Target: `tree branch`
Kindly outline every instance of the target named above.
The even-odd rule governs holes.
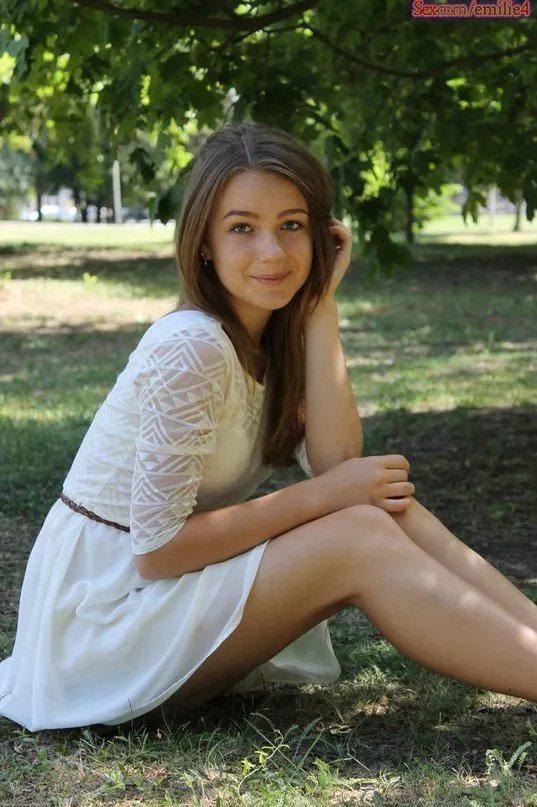
[[[234,15],[232,19],[227,19],[195,15],[183,15],[165,12],[160,12],[119,7],[106,0],[73,0],[80,6],[99,10],[114,16],[123,16],[133,19],[144,20],[174,27],[202,27],[254,32],[274,23],[289,19],[306,11],[317,7],[319,0],[299,0],[293,4],[272,12],[255,17],[250,17]]]
[[[517,55],[535,49],[537,43],[533,42],[513,48],[486,54],[475,54],[439,63],[428,69],[415,71],[406,71],[389,68],[364,60],[333,42],[323,33],[309,24],[303,24],[303,28],[308,30],[323,43],[350,62],[382,74],[405,78],[419,79],[431,77],[452,67],[460,65],[480,63],[504,57]]]

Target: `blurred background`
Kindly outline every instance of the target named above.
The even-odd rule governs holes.
[[[420,232],[476,231],[476,225],[493,233],[530,231],[537,199],[537,163],[535,29],[529,3],[519,4],[517,17],[509,5],[487,6],[497,16],[427,17],[398,0],[379,5],[371,0],[358,6],[344,2],[251,2],[240,6],[227,0],[158,4],[83,0],[73,3],[1,0],[0,29],[0,220],[102,224],[172,222],[180,205],[185,170],[206,135],[226,121],[257,120],[285,128],[308,145],[329,168],[336,188],[336,216],[345,218],[356,234],[357,250],[369,265],[390,270],[409,261],[407,248]],[[427,230],[428,223],[444,220],[439,227]]]

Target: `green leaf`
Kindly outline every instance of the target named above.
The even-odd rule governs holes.
[[[155,179],[156,167],[154,160],[144,147],[140,146],[136,146],[130,153],[130,160],[137,168],[141,175],[144,182],[150,184]]]
[[[182,200],[183,195],[181,190],[176,184],[163,192],[158,198],[156,204],[156,216],[161,222],[165,224],[177,217]]]

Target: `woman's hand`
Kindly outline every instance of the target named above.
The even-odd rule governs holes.
[[[329,224],[329,229],[332,236],[336,242],[336,254],[331,282],[326,294],[326,298],[333,299],[336,291],[350,264],[352,249],[352,233],[342,222],[336,219],[332,219]]]
[[[329,230],[336,243],[336,255],[332,274],[329,287],[325,295],[310,307],[309,313],[311,314],[325,303],[335,303],[335,293],[350,264],[352,248],[352,234],[350,230],[342,224],[342,222],[336,219],[331,219],[329,223]]]
[[[340,463],[316,478],[322,486],[323,493],[334,512],[360,504],[374,505],[389,513],[399,513],[407,510],[411,503],[415,487],[408,480],[409,463],[403,455],[384,455],[350,459]]]

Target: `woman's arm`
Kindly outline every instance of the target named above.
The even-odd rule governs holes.
[[[309,461],[315,474],[319,475],[345,460],[361,456],[363,441],[362,426],[347,371],[339,333],[338,309],[334,299],[321,302],[312,314],[307,318],[305,328],[306,372],[306,448]]]
[[[172,578],[220,562],[244,552],[265,541],[290,530],[302,524],[328,514],[334,509],[320,479],[314,479],[302,481],[252,500],[216,510],[190,515],[183,526],[169,542],[152,552],[135,556],[140,575],[149,579]]]

